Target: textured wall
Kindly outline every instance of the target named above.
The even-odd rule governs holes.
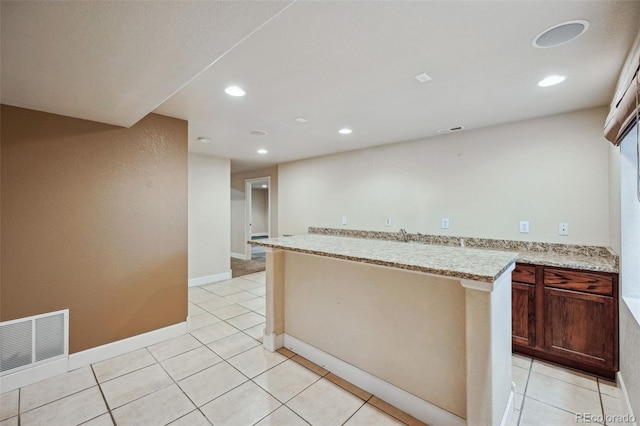
[[[230,272],[230,160],[194,154],[189,154],[189,279],[199,278]]]
[[[347,216],[346,228],[386,231],[406,230],[428,234],[598,245],[609,245],[609,223],[608,144],[602,136],[602,125],[606,112],[603,107],[442,136],[288,163],[279,165],[279,232],[284,235],[306,232],[308,226],[341,227],[341,217]],[[558,236],[559,222],[569,223],[569,236]],[[529,220],[530,234],[519,233],[519,220]],[[441,229],[441,218],[450,218],[450,230]],[[386,216],[392,217],[392,227],[385,227]]]
[[[129,129],[2,105],[2,166],[1,313],[2,321],[68,308],[70,312],[70,352],[76,352],[184,321],[187,315],[187,125],[185,121],[151,114]]]

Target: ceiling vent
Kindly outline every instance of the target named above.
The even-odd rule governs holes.
[[[424,83],[433,79],[426,73],[422,73],[415,76],[414,77],[418,82],[423,83]]]
[[[463,126],[455,126],[455,127],[440,129],[437,132],[441,134],[450,133],[461,131],[465,129],[465,127]]]
[[[248,132],[250,133],[248,134],[255,136],[266,136],[268,133],[266,131],[262,130],[253,130]]]

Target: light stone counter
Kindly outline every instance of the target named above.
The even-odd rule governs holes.
[[[250,242],[255,245],[366,263],[433,274],[443,276],[492,283],[510,266],[515,262],[518,253],[493,250],[431,245],[391,241],[308,234],[296,236],[276,238]]]
[[[575,269],[587,271],[596,271],[612,273],[618,273],[618,257],[609,247],[582,245],[494,239],[483,238],[415,234],[411,233],[403,236],[396,232],[389,232],[354,230],[347,229],[310,227],[308,232],[311,234],[391,241],[396,241],[406,238],[410,241],[429,245],[459,247],[464,244],[465,247],[471,248],[513,252],[518,253],[518,262]]]

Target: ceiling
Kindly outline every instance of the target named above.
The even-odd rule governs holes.
[[[330,1],[56,2],[1,2],[1,101],[6,104],[129,127],[151,112],[189,120],[189,151],[231,159],[232,171],[243,171],[304,158],[439,135],[438,130],[462,125],[470,129],[609,104],[618,74],[640,25],[640,1]],[[549,27],[574,18],[590,21],[589,29],[581,37],[555,48],[540,49],[532,47],[532,37]],[[566,75],[564,84],[540,89],[536,83],[549,74]],[[229,97],[223,90],[233,83],[247,91],[244,97]],[[421,84],[413,76],[425,72],[433,79]],[[344,126],[354,130],[349,136],[337,133]],[[252,136],[251,130],[264,130],[268,135]],[[257,154],[258,148],[268,149],[268,155]],[[210,139],[205,145],[197,140],[198,136]]]

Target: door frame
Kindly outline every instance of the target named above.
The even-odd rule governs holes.
[[[251,230],[252,222],[251,218],[252,208],[252,184],[256,182],[267,182],[267,232],[269,237],[271,237],[271,177],[269,176],[255,178],[245,179],[245,251],[244,249],[245,260],[251,260],[251,244],[246,242],[251,240]]]

